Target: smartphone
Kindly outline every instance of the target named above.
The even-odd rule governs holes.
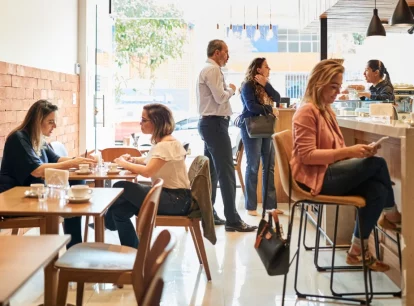
[[[390,137],[387,136],[385,136],[381,138],[377,141],[370,144],[370,146],[374,147],[378,146],[384,141]]]

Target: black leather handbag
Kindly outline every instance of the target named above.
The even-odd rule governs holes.
[[[272,113],[267,113],[266,115],[262,115],[244,118],[247,132],[250,138],[269,138],[273,135],[274,131],[274,127],[276,122],[276,116]]]
[[[257,232],[257,235],[255,244],[255,248],[269,276],[284,275],[288,273],[289,269],[290,250],[288,241],[283,239],[278,217],[277,213],[273,210],[271,211],[267,211],[268,219],[267,221],[263,218],[260,222]],[[275,224],[275,228],[273,228],[273,220]]]

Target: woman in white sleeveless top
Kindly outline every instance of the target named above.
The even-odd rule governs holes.
[[[132,172],[145,177],[151,177],[153,183],[157,178],[162,178],[164,182],[158,209],[158,214],[165,215],[187,215],[191,204],[191,198],[190,185],[185,164],[185,158],[186,152],[181,143],[171,135],[175,126],[174,120],[171,111],[165,105],[155,103],[144,106],[141,121],[141,129],[144,134],[151,134],[152,146],[147,156],[143,157],[131,157],[128,155],[124,155],[114,160],[118,165]],[[105,217],[105,224],[108,229],[118,231],[121,244],[132,247],[137,248],[139,242],[133,225],[130,219],[133,215],[138,215],[141,206],[151,187],[151,186],[124,181],[114,183],[114,187],[124,188],[124,191],[120,197],[109,209]]]

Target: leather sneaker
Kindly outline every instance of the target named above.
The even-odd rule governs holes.
[[[216,214],[214,214],[214,224],[217,225],[225,225],[226,223],[226,221],[222,219]]]
[[[225,230],[228,232],[250,232],[254,231],[259,227],[255,226],[252,226],[247,224],[243,221],[239,221],[241,222],[231,224],[226,222],[225,226]]]

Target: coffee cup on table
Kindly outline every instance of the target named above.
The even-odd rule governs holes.
[[[118,164],[114,163],[110,163],[108,167],[108,170],[111,172],[113,172],[117,171]]]
[[[44,186],[44,184],[40,183],[34,183],[30,185],[30,190],[31,194],[38,194],[38,190],[39,188],[43,188]]]
[[[79,164],[79,168],[80,172],[85,172],[83,173],[89,172],[89,164]]]
[[[75,185],[71,187],[71,191],[74,198],[85,198],[89,196],[92,192],[92,188],[91,190],[88,185]]]

